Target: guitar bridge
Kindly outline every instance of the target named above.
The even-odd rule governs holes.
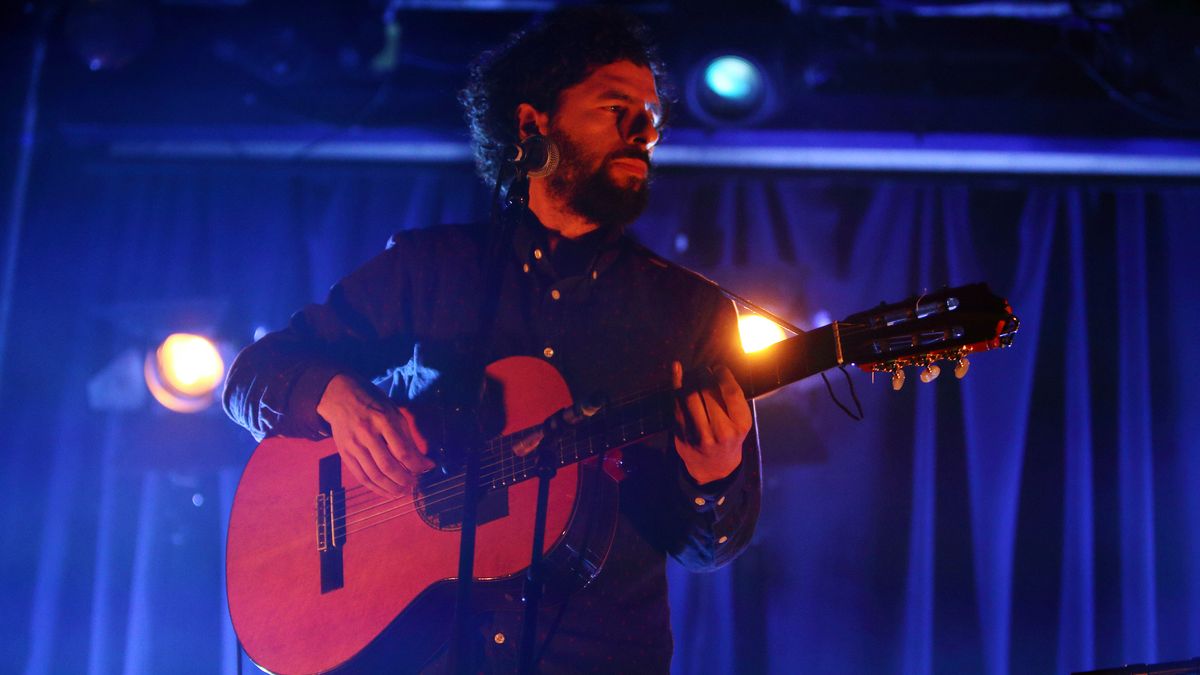
[[[317,545],[318,551],[323,552],[327,550],[330,544],[329,537],[329,526],[331,518],[327,508],[330,501],[329,496],[325,493],[318,493],[316,496],[316,525]]]
[[[332,548],[341,546],[346,537],[346,526],[344,522],[344,505],[345,501],[344,490],[340,488],[316,494],[316,530],[318,551],[324,552]]]
[[[316,497],[316,533],[320,564],[321,593],[325,593],[340,588],[344,585],[342,546],[346,537],[345,491],[341,482],[341,466],[340,457],[336,454],[319,459],[318,477],[319,491]]]

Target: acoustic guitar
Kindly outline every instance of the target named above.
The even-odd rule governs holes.
[[[364,488],[343,468],[334,442],[275,437],[261,442],[247,463],[235,495],[227,539],[227,594],[233,625],[249,657],[264,670],[274,673],[355,672],[385,662],[389,672],[417,671],[445,645],[451,630],[464,478],[462,472],[433,471],[424,475],[410,496],[388,498]],[[532,546],[539,457],[514,453],[514,447],[538,443],[558,471],[551,481],[545,548],[552,578],[565,579],[558,593],[586,584],[600,572],[615,528],[617,506],[612,471],[621,448],[672,428],[674,391],[663,389],[608,402],[547,437],[545,422],[574,406],[566,384],[553,366],[532,357],[515,356],[492,363],[485,371],[502,413],[500,433],[474,449],[480,455],[480,495],[475,567],[481,594],[490,587],[509,589],[528,563]],[[938,361],[953,361],[957,376],[965,375],[968,354],[1009,345],[1019,325],[1008,304],[979,283],[881,305],[749,354],[731,368],[748,398],[757,397],[813,374],[842,365],[855,365],[869,372],[891,374],[893,387],[903,386],[904,368],[918,367],[926,382],[939,372]]]

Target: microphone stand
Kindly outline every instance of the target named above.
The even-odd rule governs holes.
[[[537,495],[531,560],[526,572],[523,593],[524,610],[518,672],[522,675],[533,675],[536,671],[535,650],[537,639],[537,618],[544,584],[543,555],[545,533],[548,514],[548,500],[551,479],[556,475],[557,468],[548,447],[550,442],[559,438],[558,428],[545,434],[535,450],[537,461],[538,491]]]
[[[543,586],[543,574],[542,565],[550,483],[557,471],[550,454],[544,450],[552,440],[558,438],[561,426],[552,422],[552,418],[544,424],[545,431],[542,439],[534,450],[537,460],[538,491],[536,505],[531,561],[526,573],[523,590],[524,609],[518,671],[522,675],[533,675],[535,668],[534,652],[536,644],[536,627]],[[529,182],[527,173],[518,166],[518,174],[509,189],[507,196],[508,207],[518,209],[517,218],[523,220],[528,207]]]
[[[558,468],[550,449],[561,439],[563,430],[595,415],[603,405],[593,396],[586,401],[564,408],[546,419],[541,425],[542,437],[534,451],[537,462],[538,490],[535,515],[533,543],[530,564],[527,569],[523,593],[524,613],[518,672],[522,675],[532,675],[537,672],[535,655],[537,619],[544,583],[543,553],[548,512],[548,502],[550,483]]]
[[[473,675],[479,671],[474,664],[472,589],[478,512],[480,460],[477,443],[472,443],[465,449],[463,460],[464,492],[463,498],[454,627],[452,636],[449,672],[461,675]],[[503,281],[505,253],[511,248],[512,235],[517,223],[522,223],[527,209],[529,184],[528,172],[518,165],[506,196],[507,208],[492,213],[492,235],[488,239],[488,248],[484,265],[484,277],[489,293],[481,311],[480,340],[476,347],[476,363],[484,367],[487,354],[486,344],[494,327]],[[498,203],[502,175],[498,176],[493,200],[494,204]],[[482,400],[483,390],[481,385],[480,396]]]

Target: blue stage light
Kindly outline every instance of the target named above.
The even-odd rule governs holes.
[[[704,80],[707,87],[718,96],[727,100],[746,101],[754,98],[762,87],[762,77],[755,65],[742,57],[731,55],[725,55],[712,60],[706,68],[704,74]]]
[[[770,79],[760,63],[749,56],[727,52],[716,54],[700,61],[688,81],[687,94],[689,109],[703,121],[715,127],[753,124],[770,115],[772,96]]]

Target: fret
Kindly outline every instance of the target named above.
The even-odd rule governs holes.
[[[501,448],[500,466],[501,480],[502,484],[506,484],[511,481],[512,475],[512,453],[510,449],[506,448]]]
[[[502,472],[504,475],[505,483],[508,484],[515,482],[516,468],[515,462],[516,458],[512,452],[511,445],[503,450],[502,467]]]
[[[504,456],[503,461],[507,464],[501,468],[504,473],[505,471],[505,480],[506,484],[515,482],[516,469],[515,462],[515,454],[514,456],[510,448],[504,450]]]

